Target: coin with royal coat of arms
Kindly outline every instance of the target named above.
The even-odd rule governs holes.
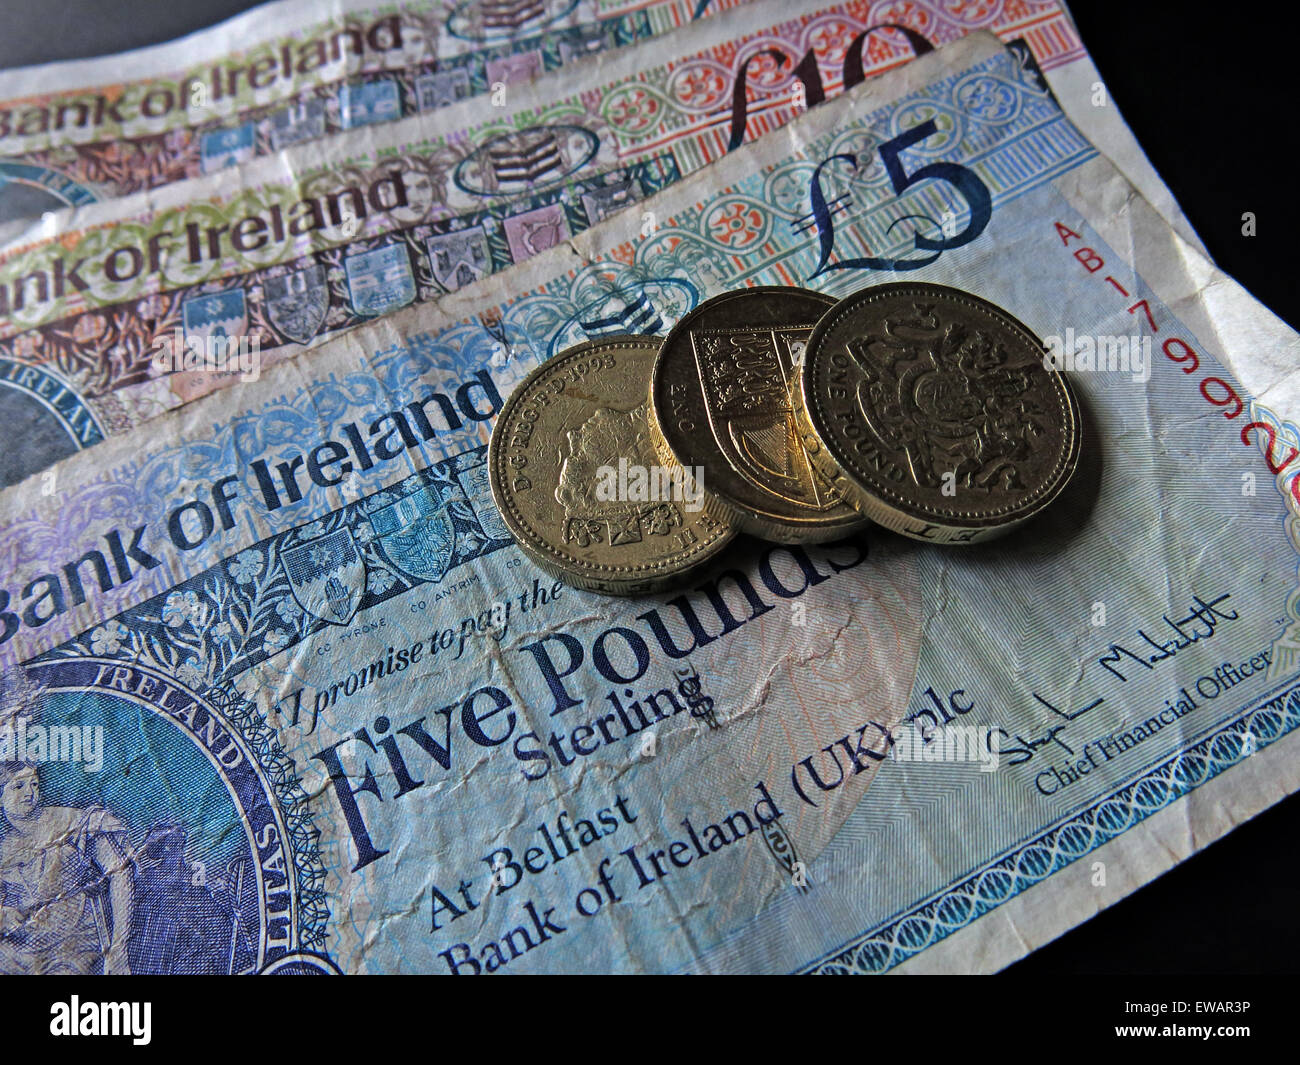
[[[1064,375],[1044,365],[1044,345],[1028,328],[997,306],[952,287],[925,283],[893,283],[860,290],[828,310],[811,334],[794,399],[804,444],[814,464],[871,520],[902,534],[930,542],[969,543],[1000,536],[1037,514],[1059,495],[1077,468],[1082,423],[1078,403]]]
[[[639,595],[678,585],[714,558],[736,536],[732,527],[704,512],[694,485],[657,464],[650,433],[647,399],[650,373],[661,343],[656,337],[608,337],[571,347],[537,367],[520,382],[503,407],[491,435],[488,461],[492,494],[505,523],[523,551],[540,567],[574,586],[610,594]]]
[[[664,341],[651,378],[652,434],[661,460],[667,465],[701,470],[706,511],[747,533],[780,543],[819,542],[840,538],[864,526],[863,518],[810,463],[798,436],[789,388],[815,323],[835,303],[831,297],[794,287],[757,286],[716,295],[682,317]]]

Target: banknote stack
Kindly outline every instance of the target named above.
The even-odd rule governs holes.
[[[1300,338],[1212,263],[1111,102],[1060,0],[849,0],[278,0],[187,40],[108,59],[0,73],[0,973],[986,972],[1002,968],[1130,893],[1300,786]]]

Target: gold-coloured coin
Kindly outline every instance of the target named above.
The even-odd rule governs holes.
[[[905,535],[934,543],[971,543],[1002,535],[1039,513],[1064,489],[1079,462],[1081,421],[1077,400],[1064,376],[1044,364],[1044,344],[1022,323],[989,302],[949,286],[900,282],[864,289],[842,300],[820,320],[809,339],[795,395],[796,416],[812,463],[869,519]]]
[[[657,337],[607,337],[569,348],[536,368],[520,382],[504,406],[492,431],[488,460],[491,488],[497,507],[522,550],[542,569],[575,586],[608,594],[645,594],[684,582],[692,572],[712,560],[736,535],[730,526],[704,512],[694,486],[657,462],[650,435],[647,399],[651,369],[661,344]]]
[[[664,341],[650,381],[651,425],[656,450],[665,464],[700,473],[706,512],[746,532],[778,543],[821,542],[845,536],[866,524],[860,515],[808,461],[794,421],[790,386],[813,326],[835,300],[815,292],[792,287],[757,286],[719,294],[685,314]]]

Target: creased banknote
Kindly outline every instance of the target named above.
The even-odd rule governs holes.
[[[851,91],[529,263],[359,329],[0,494],[4,689],[3,836],[0,970],[95,972],[889,971],[899,967],[995,969],[1082,920],[1300,785],[1296,429],[1262,404],[1293,398],[1300,339],[1183,243],[1066,118],[1032,73],[987,35],[975,35]],[[617,331],[659,332],[705,297],[744,285],[804,285],[838,295],[903,274],[969,289],[1024,320],[1070,377],[1085,413],[1083,466],[1065,497],[1008,540],[960,551],[877,534],[805,549],[739,541],[711,574],[679,592],[629,602],[576,591],[541,575],[515,548],[486,488],[485,443],[494,415],[525,371],[571,343]],[[674,507],[592,502],[576,491],[557,517],[574,536],[675,536]],[[929,352],[964,371],[972,396],[998,388],[997,353],[959,334]],[[578,424],[553,446],[618,458],[629,442]],[[57,884],[30,874],[37,867],[65,870]]]
[[[82,205],[219,171],[306,141],[416,115],[427,116],[450,103],[524,81],[605,50],[649,39],[689,20],[725,10],[741,0],[422,0],[396,5],[364,0],[334,0],[326,4],[281,0],[179,41],[122,55],[0,72],[0,221],[36,216],[69,205]]]
[[[9,483],[215,387],[252,379],[270,361],[406,305],[427,302],[541,251],[660,190],[865,76],[891,68],[986,23],[1018,41],[1020,61],[1071,88],[1087,58],[1067,18],[1055,4],[995,5],[960,18],[940,5],[910,4],[897,12],[866,0],[837,4],[760,0],[661,38],[652,57],[627,48],[508,92],[498,109],[479,97],[442,110],[433,125],[415,119],[298,147],[227,174],[60,216],[50,235],[37,233],[0,253],[0,401],[9,420],[31,427],[0,461],[0,478]],[[1132,145],[1113,108],[1093,108],[1086,113],[1109,116],[1108,139]]]

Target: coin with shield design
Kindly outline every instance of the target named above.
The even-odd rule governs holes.
[[[829,296],[793,287],[755,286],[713,296],[682,317],[665,338],[650,381],[653,440],[663,463],[701,473],[706,511],[749,534],[784,543],[831,541],[864,526],[863,518],[808,460],[793,416],[791,386],[813,327],[835,301]]]

